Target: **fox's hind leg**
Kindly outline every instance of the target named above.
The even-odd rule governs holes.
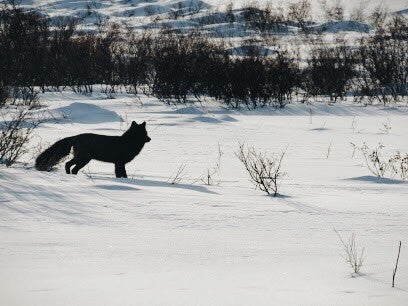
[[[84,166],[90,162],[90,159],[86,160],[77,160],[75,163],[75,167],[72,169],[71,173],[76,175],[80,169],[84,167]]]
[[[70,174],[70,169],[72,166],[72,165],[76,164],[77,160],[76,162],[75,158],[72,159],[65,164],[65,169],[67,174]]]
[[[124,164],[120,164],[116,163],[115,166],[115,173],[117,178],[127,178],[127,174],[126,171],[125,166]]]

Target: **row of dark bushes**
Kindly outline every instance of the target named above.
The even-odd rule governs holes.
[[[285,50],[277,52],[271,57],[255,51],[249,56],[240,57],[232,56],[223,44],[209,39],[196,30],[184,35],[173,30],[163,30],[159,33],[151,32],[120,34],[118,28],[113,27],[102,33],[79,32],[73,19],[61,19],[56,23],[51,24],[48,18],[36,12],[28,12],[15,8],[0,10],[0,98],[5,87],[38,87],[43,90],[68,86],[79,92],[92,92],[92,84],[103,84],[107,94],[113,94],[121,87],[137,94],[141,89],[145,93],[154,95],[165,101],[185,102],[192,98],[201,99],[207,97],[212,97],[234,107],[245,105],[250,108],[270,104],[282,106],[290,102],[295,94],[305,98],[327,96],[334,101],[352,92],[359,98],[381,101],[385,104],[407,98],[408,91],[408,52],[407,21],[401,16],[395,16],[390,24],[380,29],[374,34],[363,39],[353,48],[344,42],[328,45],[320,41],[313,43],[306,63],[301,62],[297,54]]]

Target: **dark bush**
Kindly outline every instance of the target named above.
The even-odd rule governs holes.
[[[395,102],[407,97],[408,93],[408,41],[407,36],[408,30],[408,22],[406,18],[399,16],[395,16],[392,21],[384,27],[380,28],[374,36],[361,39],[358,50],[360,67],[359,84],[359,92],[360,98],[368,97],[370,102],[375,101],[381,102],[385,105],[393,101]]]
[[[3,117],[0,123],[0,164],[4,164],[8,167],[13,165],[17,160],[20,157],[27,152],[26,149],[33,131],[37,126],[39,122],[34,122],[30,121],[32,113],[28,110],[21,110],[16,114],[9,120],[7,120]]]
[[[191,65],[191,58],[194,51],[189,48],[190,45],[194,48],[194,44],[181,34],[172,32],[168,33],[162,33],[159,37],[155,39],[152,57],[152,63],[155,74],[153,81],[153,94],[160,99],[167,100],[175,99],[178,102],[187,102],[187,96],[191,93],[193,86],[192,74],[194,69]]]
[[[287,30],[287,23],[282,13],[277,10],[270,5],[266,5],[264,9],[255,4],[251,4],[243,9],[242,15],[244,19],[247,26],[252,29],[261,32],[281,32]]]
[[[225,71],[224,82],[221,82],[222,85],[221,94],[216,97],[231,107],[238,108],[243,105],[249,108],[255,108],[259,106],[274,105],[281,107],[288,103],[294,90],[299,84],[299,65],[298,60],[287,52],[279,52],[276,56],[272,57],[257,55],[233,59],[230,59],[229,65],[224,66]]]
[[[309,0],[300,0],[297,2],[289,4],[288,9],[288,18],[297,23],[297,24],[301,29],[302,31],[307,32],[308,30],[308,24],[311,18],[311,4]]]
[[[300,71],[298,59],[286,51],[278,52],[275,58],[267,61],[266,66],[266,97],[267,97],[280,107],[284,107],[286,103],[290,103],[292,95],[296,87],[300,87]]]
[[[3,83],[1,79],[0,82],[0,108],[5,105],[9,97],[9,90]]]
[[[119,53],[121,54],[119,64],[119,78],[121,79],[125,86],[129,86],[132,93],[137,94],[139,88],[150,84],[153,78],[152,56],[153,52],[153,38],[152,34],[148,32],[145,32],[140,35],[136,35],[135,33],[128,33],[129,38],[127,43]]]
[[[331,101],[336,101],[340,98],[343,98],[350,87],[353,79],[356,75],[355,67],[356,61],[353,50],[348,46],[341,42],[340,45],[333,47],[321,44],[312,48],[308,62],[308,66],[304,69],[302,79],[303,88],[310,96],[321,96],[319,95],[329,96]]]
[[[259,104],[263,105],[268,101],[268,97],[265,96],[266,74],[266,66],[263,57],[251,56],[252,57],[247,57],[235,59],[231,64],[227,74],[227,79],[229,82],[228,86],[229,92],[227,91],[224,99],[227,104],[230,104],[237,108],[238,108],[242,102],[247,108],[256,108]]]
[[[44,71],[47,54],[46,46],[49,35],[49,22],[48,18],[36,12],[25,12],[17,8],[12,9],[4,9],[0,11],[0,79],[5,85],[22,86],[27,86],[38,85],[44,82]]]
[[[154,73],[152,93],[161,99],[168,100],[175,100],[179,102],[186,102],[190,94],[196,97],[217,92],[217,86],[214,82],[213,77],[217,78],[217,70],[222,64],[219,62],[226,59],[226,52],[221,48],[200,35],[200,34],[193,32],[185,36],[178,33],[171,32],[167,33],[163,33],[154,40],[151,61]]]

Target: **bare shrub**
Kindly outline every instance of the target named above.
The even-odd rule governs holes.
[[[31,109],[38,107],[39,107],[39,92],[32,87],[13,87],[11,91],[11,104],[16,104],[20,105],[27,106]]]
[[[371,173],[378,177],[384,178],[388,173],[390,177],[394,177],[396,173],[395,173],[392,159],[383,158],[383,150],[385,147],[383,144],[379,143],[377,147],[373,149],[371,149],[365,144],[359,148],[363,155],[365,159],[367,167]]]
[[[113,85],[105,85],[107,86],[102,86],[101,90],[102,91],[100,92],[105,94],[107,99],[114,99],[116,92],[115,86]]]
[[[394,288],[395,284],[395,278],[398,266],[400,254],[402,242],[401,241],[399,242],[398,255],[396,260],[396,264],[394,270],[393,268],[392,284],[392,288]]]
[[[338,40],[338,45],[333,47],[327,45],[321,41],[317,41],[312,47],[308,61],[308,65],[303,72],[304,76],[303,81],[303,88],[309,95],[314,96],[324,95],[329,96],[331,101],[337,101],[337,99],[344,97],[351,85],[352,80],[356,76],[356,72],[355,68],[356,60],[352,49],[348,46],[344,40]]]
[[[152,33],[148,31],[146,31],[139,35],[129,31],[127,43],[123,48],[122,53],[127,55],[122,61],[123,68],[122,66],[119,70],[119,76],[124,82],[126,86],[130,86],[131,90],[134,94],[138,94],[138,88],[147,85],[152,79],[152,45],[153,40]]]
[[[266,80],[264,96],[266,101],[269,100],[276,106],[282,108],[287,104],[291,102],[293,93],[296,88],[300,87],[300,69],[299,58],[297,54],[291,53],[288,51],[280,51],[273,59],[269,59],[265,62],[266,72]]]
[[[13,4],[10,8],[6,7],[0,7],[0,78],[5,85],[14,86],[28,86],[42,83],[42,79],[44,75],[46,49],[45,47],[49,33],[49,18],[44,15],[34,11],[29,11],[18,8]]]
[[[152,93],[161,100],[183,102],[187,102],[189,94],[197,98],[203,95],[216,95],[220,94],[220,89],[226,81],[224,77],[225,68],[223,66],[227,65],[228,61],[228,55],[224,49],[199,33],[193,31],[184,36],[178,33],[166,32],[162,31],[160,36],[154,40],[152,59],[152,66],[154,70],[154,75],[152,83]]]
[[[9,97],[10,93],[9,94],[9,89],[5,86],[4,85],[2,81],[0,79],[0,108],[4,106],[6,103]]]
[[[326,0],[321,0],[320,3],[321,8],[323,12],[325,20],[328,22],[334,22],[343,21],[344,17],[344,8],[341,2],[341,0],[329,0],[329,4]]]
[[[232,1],[231,1],[226,5],[225,12],[226,21],[231,24],[235,22],[236,19],[234,13],[234,5]]]
[[[376,34],[370,37],[361,39],[358,47],[359,71],[358,86],[360,99],[366,98],[369,103],[377,101],[387,105],[390,103],[408,99],[408,91],[408,19],[401,16],[395,16],[387,25],[377,29]]]
[[[387,118],[386,120],[381,123],[381,125],[380,130],[379,128],[380,133],[387,134],[387,136],[390,132],[392,128],[390,122],[391,121]]]
[[[281,32],[287,30],[287,23],[285,17],[281,8],[273,7],[269,1],[264,7],[260,7],[257,3],[253,3],[244,8],[243,9],[243,17],[247,26],[251,29],[258,31],[261,33],[266,32]]]
[[[180,183],[183,178],[184,178],[185,174],[185,172],[186,164],[181,164],[178,169],[174,172],[173,172],[171,176],[169,177],[168,182],[174,185]]]
[[[369,21],[374,27],[378,29],[383,27],[387,18],[388,14],[383,5],[379,4],[381,5],[376,6],[369,16]]]
[[[235,108],[240,108],[243,103],[248,109],[264,105],[268,102],[269,98],[264,95],[266,80],[266,72],[265,59],[261,56],[253,55],[248,57],[238,58],[230,62],[225,68],[225,73],[227,81],[221,89],[220,99],[229,106]]]
[[[311,18],[311,5],[309,0],[302,0],[297,2],[289,4],[288,9],[288,18],[296,22],[301,29],[302,30],[306,32],[308,28],[307,27],[307,23]]]
[[[251,182],[255,185],[255,188],[263,191],[270,195],[276,196],[278,193],[278,189],[280,180],[285,174],[282,170],[282,161],[287,150],[278,155],[267,156],[265,153],[259,152],[252,147],[247,148],[244,144],[240,144],[236,155],[241,162],[242,162],[250,177]]]
[[[398,174],[402,180],[408,179],[408,154],[405,155],[398,151],[393,155],[386,157],[382,156],[384,155],[383,150],[385,147],[383,144],[379,143],[377,147],[371,150],[366,144],[358,148],[362,153],[365,159],[367,167],[370,171],[374,175],[381,178],[386,177],[393,178]]]
[[[353,8],[351,12],[350,13],[350,20],[356,21],[362,23],[364,23],[365,22],[367,18],[366,13],[366,7],[367,3],[362,1],[359,1]]]
[[[30,111],[26,110],[20,110],[16,115],[9,120],[5,120],[3,117],[3,122],[0,123],[0,164],[4,164],[8,167],[13,165],[17,159],[27,152],[27,145],[30,141],[30,137],[33,131],[37,126],[39,122],[29,122],[29,118],[31,115]]]
[[[354,116],[351,123],[350,129],[351,129],[353,133],[359,133],[363,131],[363,129],[359,128],[359,123],[355,116]]]
[[[253,54],[250,56],[240,58],[232,59],[225,66],[219,65],[225,69],[225,76],[223,81],[218,82],[219,93],[215,98],[221,100],[229,106],[235,108],[239,108],[243,105],[249,109],[253,109],[260,106],[271,105],[278,107],[283,107],[291,101],[291,97],[295,89],[299,83],[299,62],[297,57],[286,51],[281,51],[271,58],[261,54]]]
[[[179,2],[177,3],[171,7],[168,13],[169,19],[176,20],[184,15],[185,12],[184,11],[186,8],[185,4],[183,2]]]
[[[206,173],[199,179],[206,185],[215,185],[213,184],[219,185],[221,181],[220,178],[221,159],[223,154],[222,150],[220,145],[218,145],[218,151],[217,160],[215,164],[212,168],[207,168],[207,169]],[[216,174],[218,177],[218,179],[215,179]]]
[[[392,158],[392,159],[394,163],[394,168],[399,174],[401,179],[403,180],[407,180],[408,178],[408,154],[403,155],[398,151]]]
[[[339,238],[343,246],[343,252],[342,257],[345,261],[352,269],[354,273],[358,275],[360,272],[361,268],[363,265],[365,257],[364,254],[364,249],[363,247],[360,251],[359,249],[356,242],[356,238],[354,232],[347,241],[344,241],[340,234],[335,230],[334,230]]]
[[[405,15],[399,14],[397,14],[393,16],[393,17],[388,23],[386,28],[392,39],[399,40],[407,40],[408,38],[408,19]]]
[[[329,158],[331,151],[332,147],[332,143],[331,141],[328,147],[326,155],[326,159],[330,159]]]

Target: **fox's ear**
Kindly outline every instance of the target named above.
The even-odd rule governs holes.
[[[137,123],[134,121],[132,121],[131,127],[133,128],[137,126]]]
[[[145,121],[140,125],[144,127],[146,126],[146,122]]]

